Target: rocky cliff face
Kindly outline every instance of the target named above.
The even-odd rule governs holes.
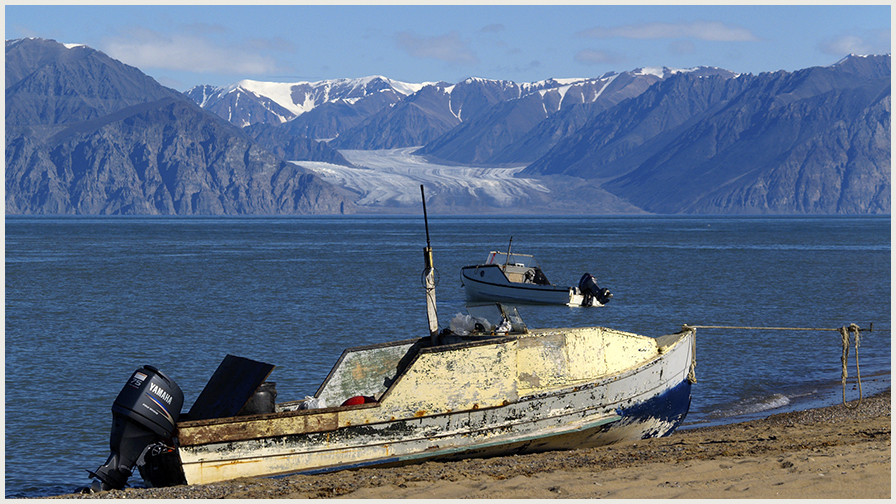
[[[352,166],[339,152],[331,147],[325,142],[313,140],[302,135],[295,135],[287,125],[254,124],[243,129],[248,136],[256,143],[280,158],[290,160],[312,160],[347,166]]]
[[[253,144],[247,136],[229,124],[209,119],[209,115],[183,99],[166,98],[122,110],[86,125],[81,122],[64,129],[39,145],[25,135],[14,140],[7,152],[7,213],[65,214],[228,215],[251,214],[340,213],[346,211],[344,199],[331,197],[337,193],[300,167],[283,161]]]
[[[7,41],[7,66],[16,69],[7,75],[6,104],[6,213],[11,214],[135,214],[206,215],[340,213],[353,211],[347,192],[327,184],[311,172],[287,162],[255,144],[245,132],[196,106],[181,94],[161,86],[138,71],[85,47],[67,48],[50,40]]]
[[[604,172],[618,170],[619,175],[603,187],[646,210],[659,213],[842,214],[890,213],[890,95],[889,58],[853,58],[831,67],[809,69],[793,73],[764,74],[747,79],[742,90],[716,101],[714,106],[676,128],[668,129],[637,148],[650,156],[633,165],[609,163]]]
[[[531,162],[553,145],[557,138],[552,133],[566,128],[565,121],[575,121],[577,117],[573,109],[590,115],[605,109],[622,100],[636,96],[661,79],[655,75],[626,73],[610,75],[595,79],[585,79],[567,83],[549,81],[536,88],[518,88],[512,96],[490,104],[474,115],[469,115],[461,124],[424,146],[419,152],[425,155],[457,163],[478,163],[491,164]],[[550,126],[539,128],[543,123]]]

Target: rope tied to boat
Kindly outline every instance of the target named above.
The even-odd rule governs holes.
[[[841,336],[842,348],[841,362],[842,366],[841,379],[843,404],[850,408],[856,408],[861,404],[863,397],[861,378],[858,359],[858,349],[860,345],[860,328],[855,324],[849,324],[851,325],[838,328]],[[846,387],[848,375],[848,361],[850,342],[850,333],[854,334],[855,357],[857,382],[859,393],[859,398],[855,405],[849,406],[846,400]]]
[[[697,384],[696,371],[697,362],[696,353],[696,329],[685,325],[683,328],[684,330],[693,332],[693,336],[691,339],[691,360],[688,371],[687,380],[692,384]]]
[[[873,331],[873,322],[864,330],[854,323],[849,325],[838,328],[815,328],[793,327],[774,327],[740,326],[702,325],[683,325],[684,330],[709,329],[767,330],[806,331],[836,331],[840,333],[842,346],[841,361],[842,369],[841,374],[842,394],[843,404],[850,408],[857,408],[863,399],[862,385],[858,359],[858,348],[860,344],[860,331]],[[847,365],[850,342],[850,334],[853,334],[855,352],[857,383],[859,394],[858,402],[852,406],[847,403],[846,396],[846,384],[848,376]],[[696,364],[695,358],[691,366],[692,372]],[[687,379],[692,380],[690,371]]]

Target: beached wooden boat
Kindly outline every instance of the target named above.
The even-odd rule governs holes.
[[[176,456],[186,483],[206,483],[248,476],[261,476],[412,462],[426,459],[466,457],[578,448],[666,435],[680,424],[689,408],[694,358],[695,332],[690,330],[655,339],[605,328],[594,327],[571,329],[540,329],[486,338],[475,338],[434,346],[425,338],[346,350],[315,396],[336,406],[357,395],[373,398],[372,403],[301,410],[301,402],[278,404],[274,414],[178,422]],[[152,485],[172,484],[162,479]]]
[[[571,306],[602,306],[608,302],[612,296],[608,289],[599,287],[593,275],[585,273],[576,286],[563,286],[552,284],[547,278],[535,259],[532,255],[509,252],[490,251],[485,263],[461,267],[461,280],[467,300],[472,302],[487,301],[516,302],[536,304],[563,304]]]
[[[689,409],[695,362],[695,331],[686,327],[678,333],[653,338],[602,327],[528,329],[514,307],[493,304],[469,308],[476,323],[474,331],[440,330],[435,315],[435,288],[427,228],[425,284],[430,332],[424,337],[345,350],[312,399],[275,404],[264,384],[274,366],[228,355],[185,416],[179,416],[184,396],[176,384],[157,369],[147,365],[134,372],[113,404],[112,452],[106,463],[94,472],[96,489],[123,488],[135,464],[146,482],[155,486],[207,483],[245,477],[337,470],[364,466],[401,464],[430,459],[443,459],[578,448],[667,435],[683,421]],[[262,412],[246,411],[246,404],[267,393],[271,409]]]
[[[153,486],[206,483],[244,477],[345,469],[362,466],[407,463],[427,459],[468,457],[578,448],[666,435],[679,425],[688,411],[695,359],[695,332],[689,329],[657,339],[600,327],[528,330],[517,323],[504,335],[489,332],[461,337],[443,332],[434,345],[430,337],[347,349],[316,393],[315,401],[335,406],[305,410],[306,400],[278,403],[272,413],[243,416],[179,420],[170,436],[160,436],[138,463],[143,479]],[[123,487],[106,473],[103,488]],[[367,402],[349,399],[367,396]],[[268,376],[261,372],[256,381]]]

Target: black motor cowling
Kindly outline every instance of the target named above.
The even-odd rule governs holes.
[[[585,273],[581,278],[578,286],[583,296],[582,306],[591,306],[595,300],[602,305],[606,304],[612,297],[612,295],[608,289],[599,287],[595,277],[589,273]]]
[[[183,393],[176,383],[152,366],[145,365],[134,372],[115,400],[112,407],[113,421],[110,442],[111,454],[105,464],[90,474],[101,482],[101,490],[123,489],[132,472],[132,468],[146,447],[156,442],[170,440],[174,433],[184,400]]]

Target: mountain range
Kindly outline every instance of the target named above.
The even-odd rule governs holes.
[[[829,66],[751,75],[710,67],[686,69],[646,68],[589,78],[553,79],[530,83],[470,78],[460,82],[405,83],[380,76],[312,82],[276,83],[245,80],[227,87],[197,86],[182,93],[162,86],[140,71],[88,47],[36,38],[6,41],[6,214],[146,214],[189,215],[399,213],[418,211],[418,184],[428,184],[428,205],[445,213],[749,214],[890,214],[890,56],[849,56]]]

